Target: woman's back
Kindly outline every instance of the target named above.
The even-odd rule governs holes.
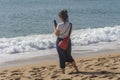
[[[62,38],[64,38],[68,36],[69,34],[69,33],[71,26],[69,22],[64,22],[66,23],[63,22],[61,23],[59,23],[57,27],[57,28],[60,32],[60,35],[57,37]]]

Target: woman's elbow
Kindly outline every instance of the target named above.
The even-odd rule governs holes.
[[[55,35],[58,36],[59,36],[59,33],[55,32]]]

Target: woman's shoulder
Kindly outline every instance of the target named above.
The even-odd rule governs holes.
[[[62,27],[66,26],[73,23],[69,22],[65,22],[67,23],[62,22],[60,23],[58,23],[58,27]]]
[[[59,25],[64,25],[64,23],[62,22],[60,23],[57,24]]]
[[[60,27],[64,26],[64,23],[58,23],[58,25],[56,26]]]

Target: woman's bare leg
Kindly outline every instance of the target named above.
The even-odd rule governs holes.
[[[65,69],[63,69],[65,68],[61,69],[63,74],[65,74]]]
[[[70,63],[72,64],[72,65],[76,71],[76,72],[80,72],[79,71],[76,65],[75,61],[74,61]]]

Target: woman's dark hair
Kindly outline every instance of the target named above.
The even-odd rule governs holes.
[[[64,22],[68,21],[68,12],[65,8],[64,10],[61,10],[58,14],[58,16],[62,18]]]

